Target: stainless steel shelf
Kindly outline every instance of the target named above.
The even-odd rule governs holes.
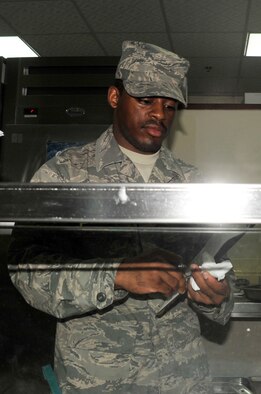
[[[256,302],[250,301],[240,297],[241,298],[235,298],[235,302],[233,310],[231,317],[234,318],[256,318],[260,319],[261,317],[261,302]]]
[[[1,234],[10,234],[13,224],[32,223],[53,224],[62,225],[76,223],[99,225],[104,224],[104,228],[110,224],[124,225],[129,224],[158,224],[165,225],[165,230],[182,231],[180,225],[189,224],[190,229],[196,229],[203,232],[211,226],[221,231],[232,231],[239,227],[244,231],[251,231],[249,224],[261,225],[261,185],[251,184],[0,184],[0,226]],[[232,318],[261,318],[261,303],[236,298]],[[261,232],[261,226],[256,226],[254,231]]]
[[[102,184],[0,184],[0,221],[5,222],[12,221],[59,222],[112,223],[184,223],[197,224],[212,223],[223,224],[227,223],[234,224],[256,224],[261,223],[261,185],[245,184]]]

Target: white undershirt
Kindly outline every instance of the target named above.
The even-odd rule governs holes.
[[[148,182],[150,176],[153,168],[156,161],[159,156],[159,150],[155,153],[146,155],[147,154],[142,154],[134,152],[119,145],[119,146],[121,150],[125,155],[129,157],[129,158],[134,164],[142,176],[145,182]]]

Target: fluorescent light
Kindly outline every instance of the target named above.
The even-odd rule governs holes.
[[[245,54],[247,56],[261,56],[261,33],[249,33],[247,37],[246,47]]]
[[[35,51],[28,46],[25,42],[18,37],[16,36],[7,36],[3,37],[0,37],[0,56],[7,58],[16,57],[37,57],[38,55]]]

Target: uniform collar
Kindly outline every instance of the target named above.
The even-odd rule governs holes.
[[[124,157],[123,154],[119,148],[118,144],[114,137],[112,125],[110,125],[108,129],[97,139],[96,143],[96,147],[95,162],[97,171],[99,171],[106,166],[119,162],[123,161]]]
[[[120,149],[116,140],[113,134],[113,128],[111,124],[108,129],[97,139],[96,144],[96,153],[95,158],[96,168],[99,173],[104,167],[117,163],[121,163],[129,160],[123,153]],[[184,182],[184,176],[180,167],[178,163],[175,159],[170,151],[166,148],[163,145],[160,150],[159,157],[156,162],[149,182],[169,182],[173,181],[178,182]]]

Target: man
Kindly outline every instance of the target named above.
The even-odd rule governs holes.
[[[130,233],[118,234],[91,233],[85,234],[74,232],[60,235],[51,231],[48,237],[33,231],[30,238],[23,242],[16,236],[10,250],[10,262],[19,266],[11,275],[14,284],[30,304],[58,318],[56,339],[55,368],[63,394],[98,393],[137,394],[176,393],[208,393],[206,382],[208,374],[206,358],[200,339],[199,323],[195,311],[223,324],[228,320],[232,305],[232,297],[227,279],[219,282],[207,272],[202,273],[197,265],[193,265],[193,276],[201,291],[195,291],[185,280],[184,275],[172,267],[183,258],[184,244],[164,236],[159,242],[149,234]],[[123,45],[122,55],[116,73],[116,83],[108,89],[108,102],[114,111],[113,124],[93,143],[63,151],[40,168],[33,178],[33,182],[96,182],[101,183],[154,182],[187,182],[194,179],[195,169],[175,158],[162,144],[174,119],[178,103],[186,104],[186,73],[188,69],[188,62],[171,52],[147,43],[126,41]],[[184,295],[182,300],[161,317],[157,319],[155,312],[161,296],[169,296],[177,291]],[[38,269],[42,263],[51,267],[46,270]]]

